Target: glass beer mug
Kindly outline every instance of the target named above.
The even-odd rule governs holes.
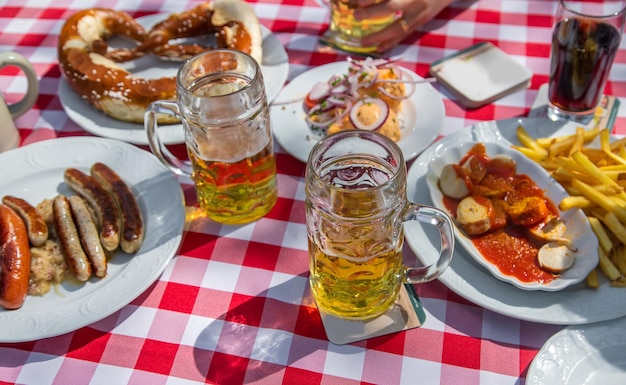
[[[194,182],[199,205],[209,218],[224,224],[243,224],[259,219],[269,212],[277,201],[276,163],[267,102],[262,74],[259,66],[253,58],[242,52],[230,50],[213,50],[189,59],[177,72],[177,101],[154,101],[146,111],[145,126],[150,147],[159,160],[177,174],[191,177]],[[182,122],[185,133],[185,142],[191,166],[174,157],[159,139],[157,117],[160,113],[176,115]]]
[[[406,165],[400,148],[393,141],[375,132],[352,130],[329,135],[316,144],[309,155],[305,177],[306,215],[311,289],[319,309],[338,318],[365,320],[384,314],[395,302],[403,283],[417,284],[434,280],[447,268],[453,255],[454,239],[451,219],[447,214],[436,208],[408,202],[406,195]],[[429,266],[408,269],[403,263],[402,250],[404,238],[403,223],[412,219],[438,228],[441,241],[438,259]]]

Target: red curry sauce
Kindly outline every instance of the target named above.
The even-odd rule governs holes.
[[[540,268],[537,255],[540,246],[535,244],[528,236],[526,230],[521,226],[515,225],[509,222],[504,228],[478,235],[468,237],[486,260],[496,266],[502,274],[515,277],[522,282],[527,282],[549,283],[554,279],[554,275]],[[460,201],[444,196],[443,200],[446,207],[451,213],[456,213],[456,207]]]

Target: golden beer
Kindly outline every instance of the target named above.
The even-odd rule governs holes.
[[[194,181],[198,203],[206,216],[220,223],[233,225],[249,223],[262,217],[270,211],[277,201],[276,165],[269,113],[262,74],[258,62],[244,52],[229,50],[213,50],[193,57],[182,66],[177,75],[177,101],[154,101],[147,110],[145,126],[151,150],[161,162],[177,174],[189,177]],[[185,143],[191,165],[173,156],[159,139],[156,117],[158,113],[172,114],[181,118],[185,133]]]
[[[368,52],[372,52],[376,50],[376,46],[362,46],[361,39],[365,36],[381,30],[391,24],[395,21],[395,15],[392,14],[387,16],[363,20],[356,20],[354,17],[354,11],[356,4],[356,0],[330,0],[331,13],[330,29],[334,34],[334,42],[338,47],[347,51],[364,53]]]
[[[402,283],[404,269],[401,250],[392,249],[382,254],[370,257],[361,261],[348,259],[341,256],[333,256],[325,253],[309,238],[310,262],[310,282],[312,291],[319,308],[330,314],[343,318],[358,319],[366,319],[375,317],[385,312],[395,301]],[[363,240],[356,240],[353,242],[363,242]]]
[[[192,178],[195,183],[197,196],[199,204],[209,218],[224,224],[241,224],[251,222],[264,216],[274,205],[277,199],[276,167],[270,126],[269,111],[264,104],[257,104],[249,109],[244,117],[221,124],[215,121],[210,121],[201,115],[195,116],[189,114],[186,123],[190,134],[194,137],[193,145],[188,146],[188,152],[193,168]],[[208,97],[226,95],[245,89],[249,83],[249,79],[237,76],[207,76],[198,78],[190,87],[194,95]],[[227,113],[232,107],[229,103],[222,106],[221,113]]]
[[[236,224],[247,223],[259,219],[269,212],[276,202],[277,198],[276,167],[274,155],[269,143],[260,152],[252,156],[233,162],[215,161],[205,160],[190,151],[190,159],[194,169],[192,177],[195,183],[197,196],[199,204],[209,218],[224,224]]]

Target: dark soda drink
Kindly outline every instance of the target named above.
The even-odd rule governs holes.
[[[615,56],[618,50],[620,42],[620,34],[617,28],[607,23],[588,19],[570,17],[560,21],[554,29],[552,44],[552,54],[549,90],[549,99],[552,105],[561,110],[577,114],[593,113],[599,102]]]

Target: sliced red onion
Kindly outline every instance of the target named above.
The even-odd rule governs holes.
[[[365,67],[376,68],[383,68],[387,66],[391,65],[401,60],[402,58],[398,56],[393,58],[378,58],[374,59],[370,57],[368,57],[362,60],[356,60],[352,58],[348,58],[347,60],[353,68],[358,69]]]
[[[332,114],[318,114],[318,116],[322,118],[320,120],[316,120],[312,119],[313,114],[309,114],[307,115],[306,116],[306,120],[309,125],[309,126],[317,128],[326,128],[331,125],[335,120],[336,122],[336,115]]]
[[[316,104],[316,105],[310,108],[307,114],[309,116],[311,116],[320,113],[322,108],[321,104]]]
[[[385,63],[379,66],[379,67],[383,67],[393,65],[398,62],[403,58],[399,56],[398,57],[392,58],[388,58]]]
[[[358,129],[370,131],[376,130],[382,126],[387,119],[389,114],[389,107],[386,102],[380,99],[376,98],[365,98],[365,99],[358,100],[350,110],[350,120],[352,124]],[[367,125],[363,124],[359,119],[359,111],[362,106],[367,103],[371,103],[376,105],[379,109],[379,115],[377,120],[371,124]]]
[[[402,100],[411,97],[414,92],[415,92],[416,84],[417,83],[422,81],[407,80],[395,79],[386,79],[384,80],[380,80],[379,83],[404,83],[405,87],[404,95],[395,95],[389,92],[382,86],[378,87],[378,90],[386,96],[395,100]],[[398,74],[401,78],[404,73],[407,77],[411,77],[401,69],[399,69]]]
[[[337,108],[337,105],[330,103],[326,100],[325,100],[320,104],[321,108],[320,111],[323,113],[327,113],[333,110],[333,109]]]
[[[353,103],[352,100],[346,100],[346,103],[345,108],[341,109],[337,109],[340,111],[338,115],[336,117],[336,121],[340,121],[341,120],[351,111],[353,107]]]
[[[403,100],[407,98],[408,97],[405,92],[405,95],[397,95],[390,92],[385,89],[384,87],[380,86],[377,88],[379,92],[380,92],[391,99],[396,100]]]
[[[330,95],[326,100],[328,103],[334,105],[334,106],[345,107],[346,103],[346,97],[343,97],[339,95]]]
[[[343,106],[334,105],[331,103],[318,104],[312,108],[306,116],[307,123],[312,127],[325,129],[327,128],[336,121],[342,120],[352,108],[354,102],[350,99],[345,99],[343,102]],[[317,116],[317,119],[313,120],[313,116]],[[327,105],[329,106],[322,106]]]
[[[411,97],[413,93],[414,93],[416,88],[416,84],[413,82],[409,81],[405,81],[405,98],[407,98]],[[404,70],[400,68],[399,69],[399,75],[398,75],[401,79],[408,78],[412,80],[412,77]]]
[[[367,88],[371,86],[377,82],[378,78],[378,72],[379,71],[375,70],[371,73],[368,73],[367,76],[361,85],[362,87]]]
[[[433,83],[437,81],[438,80],[434,77],[423,78],[412,80],[414,79],[404,79],[399,77],[398,79],[381,79],[377,82],[382,83],[410,83],[414,84],[429,83]]]
[[[374,59],[369,62],[370,65],[378,68],[379,67],[386,65],[389,63],[389,60],[384,58],[377,58],[379,59]]]

